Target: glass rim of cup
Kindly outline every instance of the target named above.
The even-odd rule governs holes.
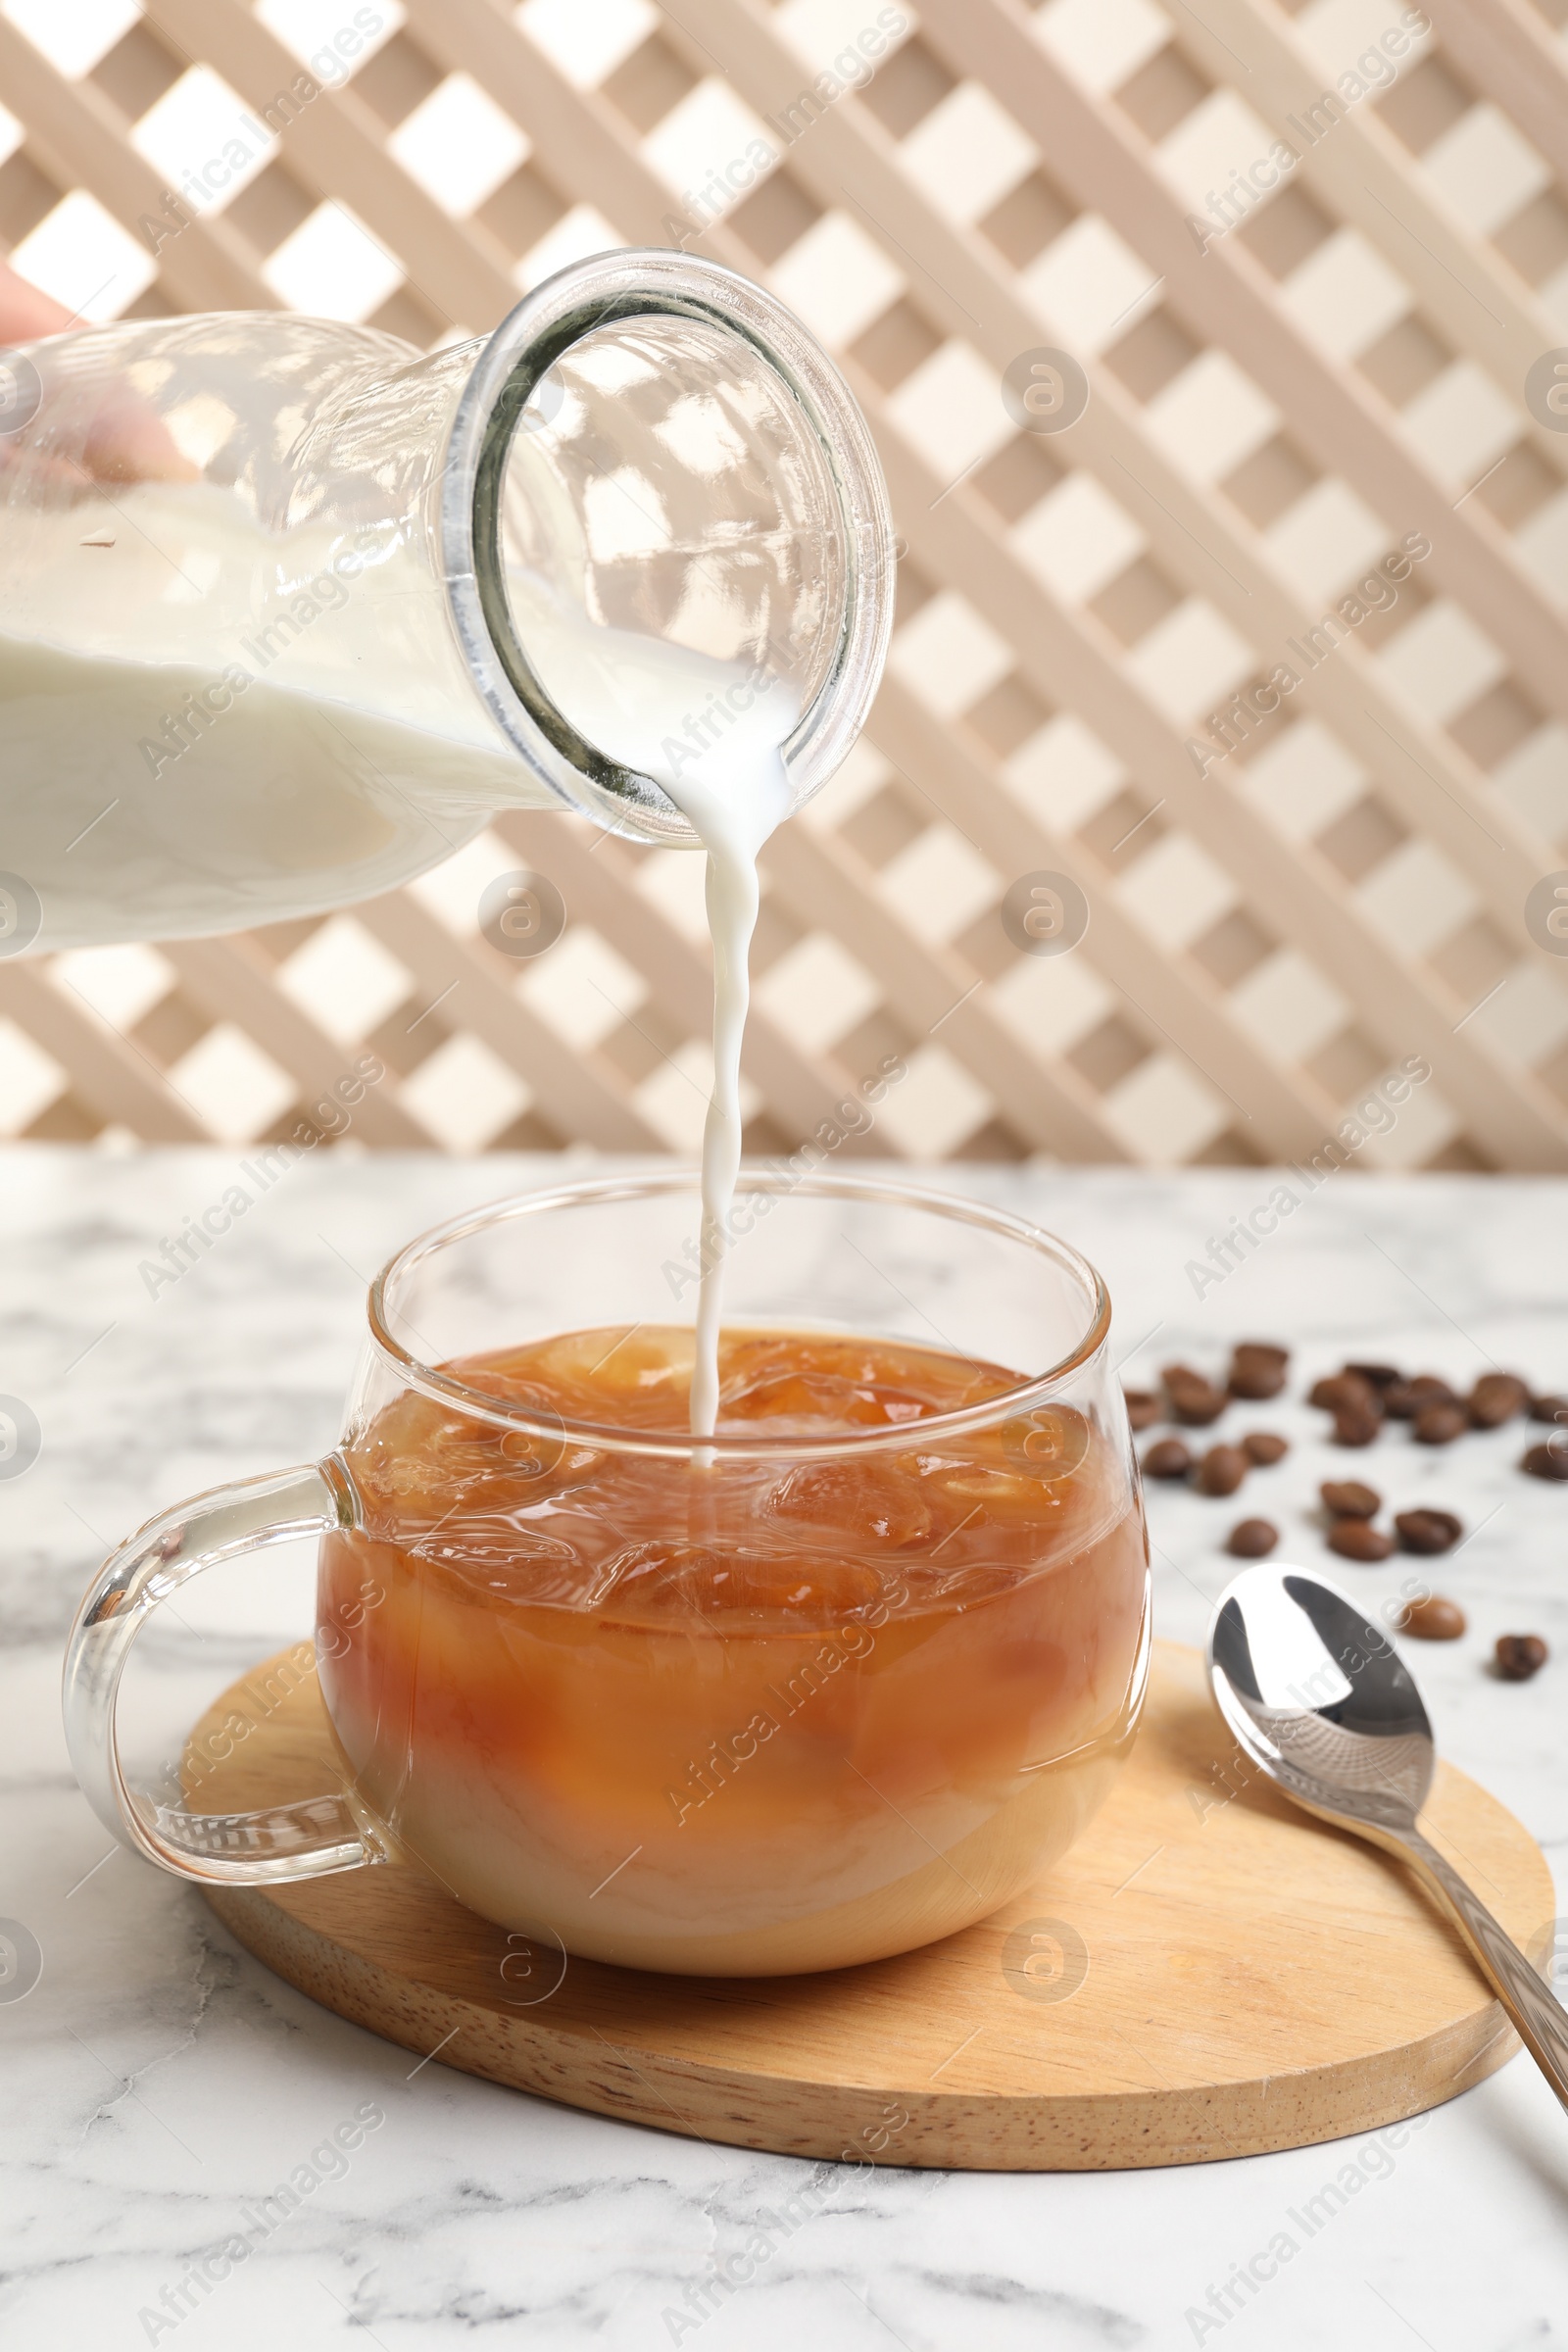
[[[828,1198],[914,1209],[967,1223],[1051,1259],[1077,1282],[1085,1296],[1086,1324],[1069,1350],[1042,1373],[975,1403],[908,1422],[815,1434],[723,1432],[705,1437],[672,1431],[634,1430],[515,1407],[424,1362],[395,1337],[391,1325],[398,1311],[390,1294],[435,1252],[490,1227],[556,1209],[684,1193],[700,1197],[700,1174],[695,1168],[681,1167],[594,1178],[506,1197],[460,1213],[405,1244],[379,1270],[368,1287],[367,1314],[371,1348],[407,1386],[476,1420],[605,1450],[679,1460],[701,1449],[715,1459],[838,1458],[906,1446],[915,1428],[924,1442],[1027,1417],[1031,1409],[1054,1400],[1064,1384],[1095,1361],[1108,1335],[1112,1313],[1108,1292],[1097,1268],[1061,1237],[987,1202],[894,1179],[743,1166],[736,1185],[736,1203],[754,1196]]]

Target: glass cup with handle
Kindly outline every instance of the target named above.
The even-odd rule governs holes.
[[[370,1288],[366,1338],[338,1446],[319,1463],[237,1483],[163,1512],[107,1562],[81,1605],[66,1659],[66,1723],[77,1775],[104,1822],[155,1863],[217,1889],[388,1864],[424,1870],[485,1918],[569,1952],[648,1969],[733,1977],[833,1968],[910,1948],[959,1930],[1017,1894],[1081,1834],[1128,1753],[1150,1659],[1148,1547],[1124,1406],[1106,1358],[1110,1306],[1099,1275],[1068,1245],[1004,1211],[894,1182],[784,1168],[743,1175],[728,1248],[723,1403],[715,1436],[696,1442],[686,1426],[700,1201],[694,1177],[676,1172],[577,1182],[462,1216],[400,1250]],[[130,1786],[116,1744],[117,1692],[136,1634],[161,1603],[218,1563],[309,1533],[320,1536],[316,1636],[262,1698],[186,1753],[183,1797],[170,1803]],[[305,1798],[225,1774],[284,1701],[316,1724],[324,1787]]]

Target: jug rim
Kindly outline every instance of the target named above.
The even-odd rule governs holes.
[[[488,337],[464,388],[447,436],[439,489],[438,539],[449,612],[462,655],[488,712],[533,772],[564,805],[639,839],[699,846],[691,824],[656,780],[617,766],[625,788],[612,789],[570,760],[562,744],[575,741],[601,764],[614,766],[557,709],[526,663],[513,624],[499,556],[500,508],[508,456],[526,402],[553,363],[603,325],[642,316],[693,318],[749,342],[783,380],[810,427],[838,500],[847,548],[845,607],[829,673],[787,741],[795,807],[827,781],[855,744],[881,678],[892,628],[891,575],[896,545],[886,485],[870,431],[852,392],[826,350],[777,295],[725,265],[664,247],[615,248],[571,264],[534,287]],[[551,731],[542,726],[522,688],[552,711]]]

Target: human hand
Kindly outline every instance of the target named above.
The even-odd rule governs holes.
[[[46,465],[51,473],[64,464],[81,477],[97,483],[131,482],[144,479],[194,480],[200,470],[181,455],[156,412],[139,395],[114,387],[108,391],[86,435],[79,466],[62,453],[51,453]],[[33,342],[62,332],[77,323],[77,318],[54,299],[0,261],[0,355],[7,346]]]
[[[59,332],[74,322],[62,304],[31,284],[6,264],[0,262],[0,344],[22,343]]]

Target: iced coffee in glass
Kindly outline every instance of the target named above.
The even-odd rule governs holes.
[[[915,1948],[986,1917],[1046,1873],[1092,1820],[1131,1744],[1150,1659],[1147,1544],[1121,1392],[1106,1363],[1110,1306],[1098,1274],[1065,1243],[1004,1211],[895,1183],[782,1168],[744,1173],[728,1220],[716,1427],[692,1436],[693,1304],[704,1250],[698,1180],[684,1172],[594,1180],[505,1201],[456,1219],[402,1250],[370,1287],[363,1353],[339,1446],[316,1463],[239,1481],[160,1513],[107,1560],[82,1602],[66,1651],[65,1714],[74,1767],[101,1819],[155,1863],[206,1886],[273,1885],[386,1863],[426,1873],[471,1910],[553,1951],[662,1972],[744,1977],[833,1969]],[[336,1785],[221,1813],[202,1809],[208,1758],[191,1765],[182,1795],[132,1786],[116,1736],[118,1690],[139,1628],[195,1575],[305,1534],[320,1536],[315,1664],[337,1762]]]
[[[349,1780],[404,1856],[487,1918],[585,1956],[658,1970],[745,1976],[834,1968],[948,1936],[1008,1900],[1065,1850],[1099,1806],[1133,1736],[1147,1664],[1147,1546],[1120,1396],[1103,1361],[1109,1308],[1094,1271],[1060,1243],[998,1212],[887,1184],[743,1178],[713,1439],[688,1434],[693,1330],[680,1311],[698,1204],[689,1179],[579,1186],[465,1220],[402,1253],[371,1295],[371,1343],[340,1454],[360,1510],[321,1544],[318,1643],[322,1688]],[[639,1312],[605,1313],[619,1284]]]

